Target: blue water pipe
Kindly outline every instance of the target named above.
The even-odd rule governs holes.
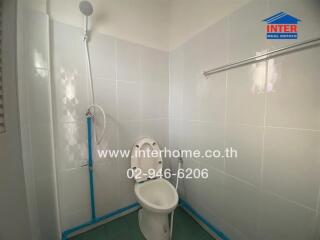
[[[99,217],[96,216],[95,202],[94,185],[93,164],[93,160],[92,135],[92,116],[89,111],[87,115],[87,129],[88,137],[87,135],[88,141],[88,164],[89,176],[90,196],[91,216],[91,220],[78,226],[71,228],[62,232],[62,240],[67,240],[69,235],[74,233],[82,229],[86,228],[103,221],[116,216],[131,209],[138,208],[141,206],[137,203],[134,203],[126,207],[118,209],[114,211],[103,216]]]
[[[106,220],[110,218],[115,217],[120,214],[132,209],[137,208],[141,207],[140,206],[138,203],[134,203],[126,207],[118,209],[105,215],[100,217],[96,217],[95,220],[91,220],[78,226],[74,227],[64,231],[62,234],[62,240],[67,240],[69,235],[85,228],[89,227]]]
[[[185,201],[181,199],[180,200],[180,206],[192,215],[198,220],[211,230],[212,232],[222,240],[231,240],[225,234],[216,227],[214,226],[202,216],[195,210]]]
[[[90,190],[90,196],[91,212],[91,216],[93,222],[96,219],[95,206],[94,184],[93,172],[93,168],[92,145],[92,117],[90,113],[87,116],[87,122],[88,140],[88,166],[89,172]]]

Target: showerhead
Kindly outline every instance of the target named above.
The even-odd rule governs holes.
[[[79,8],[82,13],[86,16],[90,16],[93,12],[93,8],[92,4],[88,1],[82,0],[79,4]]]

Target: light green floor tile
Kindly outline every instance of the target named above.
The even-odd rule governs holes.
[[[84,233],[72,238],[72,240],[138,240],[145,240],[140,230],[138,223],[138,210],[123,217],[117,219]],[[204,240],[213,240],[213,238],[189,215],[183,210],[181,208],[177,208],[175,212],[174,224],[173,235],[173,240],[187,240],[191,239]]]

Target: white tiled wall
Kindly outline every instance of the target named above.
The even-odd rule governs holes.
[[[135,141],[144,136],[150,136],[157,140],[162,147],[168,146],[168,118],[169,70],[169,53],[149,48],[105,35],[93,33],[89,43],[96,103],[103,107],[107,115],[107,130],[100,149],[126,149],[130,150]],[[83,38],[83,29],[69,26],[58,22],[52,21],[53,64],[55,111],[54,125],[55,127],[56,159],[58,170],[60,205],[60,211],[63,230],[90,220],[90,206],[87,167],[82,167],[87,161],[87,134],[85,113],[88,107],[90,94],[88,86]],[[95,191],[97,215],[101,216],[135,202],[133,181],[126,178],[126,171],[130,166],[129,158],[123,159],[100,159],[95,153],[94,158],[95,164],[94,171]],[[101,119],[98,116],[98,126]]]
[[[49,45],[48,34],[49,28],[47,15],[38,11],[32,11],[21,3],[22,6],[20,14],[20,18],[22,31],[19,33],[20,47],[18,66],[19,74],[18,85],[22,150],[24,171],[27,193],[29,215],[32,233],[32,239],[38,240],[42,239],[55,240],[60,237],[58,231],[57,210],[54,171],[52,155],[52,143],[51,98],[51,87],[49,69]]]
[[[299,42],[320,35],[320,2],[316,0],[299,1],[295,0],[263,0],[252,1],[237,11],[197,35],[170,53],[170,82],[169,111],[170,147],[188,149],[221,149],[228,145],[238,150],[238,159],[186,159],[183,167],[200,168],[209,168],[209,180],[184,180],[180,186],[182,195],[196,210],[233,240],[245,239],[274,240],[314,240],[319,239],[315,232],[319,224],[320,152],[320,97],[319,65],[320,50],[319,46],[284,55],[265,61],[240,67],[205,78],[201,75],[201,71],[255,55],[267,50],[290,44],[293,41],[266,41],[265,36],[265,26],[262,20],[280,11],[288,12],[303,21],[299,25]]]
[[[185,159],[184,167],[199,168],[205,167],[209,169],[209,180],[186,180],[181,182],[179,192],[196,210],[233,240],[257,239],[262,240],[316,240],[315,232],[320,219],[319,177],[320,149],[319,61],[320,51],[319,46],[213,75],[208,78],[202,77],[202,71],[220,65],[289,44],[289,41],[266,41],[263,19],[279,11],[284,11],[301,19],[299,34],[299,41],[320,35],[320,0],[255,0],[203,31],[170,53],[149,48],[109,36],[93,33],[89,43],[96,103],[102,106],[107,114],[107,133],[100,147],[111,149],[129,149],[138,138],[148,136],[155,138],[163,148],[170,143],[170,148],[197,149],[222,149],[229,145],[238,150],[238,159]],[[34,228],[34,239],[43,239],[44,232],[47,239],[57,239],[56,232],[55,209],[53,177],[51,118],[51,91],[53,112],[55,159],[58,182],[58,199],[63,230],[90,220],[88,169],[82,166],[87,162],[87,137],[85,113],[88,107],[90,94],[88,86],[82,29],[51,21],[51,41],[52,79],[49,78],[48,31],[48,20],[45,14],[33,13],[31,18],[26,18],[24,54],[26,67],[23,71],[26,81],[19,82],[19,91],[22,145],[30,214]],[[100,159],[95,155],[95,186],[97,215],[101,216],[111,211],[128,205],[136,201],[133,191],[133,181],[126,179],[126,171],[130,164],[129,159]],[[171,167],[176,170],[176,162],[172,161]],[[97,122],[101,125],[99,116]]]

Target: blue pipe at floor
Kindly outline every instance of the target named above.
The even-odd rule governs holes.
[[[180,205],[182,208],[186,210],[197,219],[207,227],[216,235],[222,240],[230,240],[226,235],[217,228],[210,223],[187,203],[187,202],[181,199],[180,200]]]
[[[138,203],[134,203],[126,207],[122,208],[121,208],[105,215],[80,225],[64,231],[62,234],[62,240],[67,240],[69,235],[87,227],[89,227],[108,219],[116,216],[131,209],[137,208],[137,209],[141,207]],[[217,228],[210,223],[202,216],[195,210],[185,201],[181,199],[180,200],[180,204],[181,208],[182,208],[188,212],[206,226],[217,236],[222,240],[231,240],[226,235]]]
[[[62,240],[67,240],[69,235],[87,227],[93,226],[93,225],[108,219],[116,216],[124,212],[134,208],[139,208],[140,206],[138,203],[134,203],[126,207],[118,209],[105,215],[100,217],[96,217],[95,219],[72,228],[64,231],[62,234]]]

